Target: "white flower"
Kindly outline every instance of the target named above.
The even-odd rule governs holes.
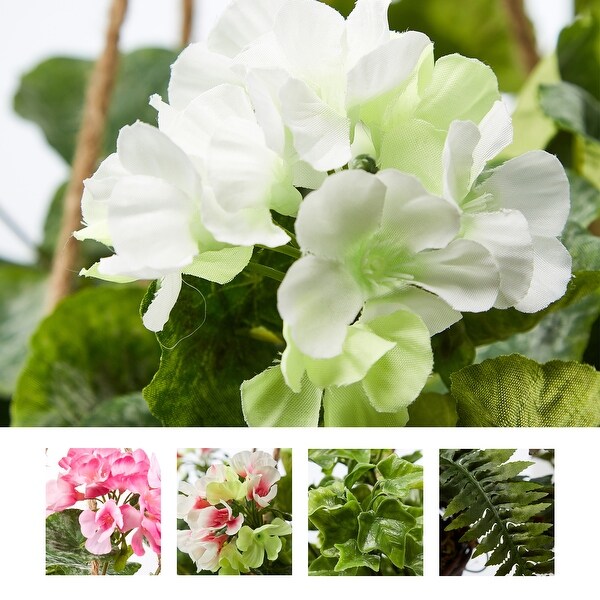
[[[181,274],[189,274],[220,283],[227,283],[246,266],[252,254],[252,247],[232,247],[216,241],[203,225],[201,217],[201,205],[207,194],[191,161],[181,149],[154,127],[139,122],[121,129],[117,143],[117,152],[106,159],[92,178],[85,181],[82,210],[85,227],[73,235],[79,239],[96,239],[114,248],[114,255],[103,259],[81,274],[119,282],[141,279],[159,279],[158,291],[143,318],[145,326],[155,332],[162,329],[177,298],[182,284]]]

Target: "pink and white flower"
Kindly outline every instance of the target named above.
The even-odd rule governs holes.
[[[207,570],[215,572],[219,567],[219,555],[223,546],[230,537],[225,534],[216,536],[214,533],[206,530],[181,530],[177,532],[177,546],[179,550],[190,555],[196,566],[198,571]]]
[[[107,500],[105,504],[97,511],[85,510],[79,515],[79,521],[83,535],[87,538],[85,545],[86,549],[90,552],[98,555],[111,553],[111,536],[116,529],[122,530],[123,524],[123,516],[120,509],[117,505],[114,500]]]
[[[244,519],[244,515],[240,514],[234,518],[231,507],[227,503],[223,502],[224,508],[218,508],[214,506],[208,506],[204,508],[191,510],[185,519],[188,524],[192,529],[216,531],[225,528],[226,535],[233,535],[237,533],[242,526]]]

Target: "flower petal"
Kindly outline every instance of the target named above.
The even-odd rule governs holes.
[[[369,323],[369,327],[375,333],[395,342],[395,347],[374,364],[363,380],[363,387],[373,407],[379,412],[396,412],[407,406],[419,395],[433,368],[433,356],[428,328],[417,314],[407,311],[399,311],[390,315],[376,319]]]
[[[289,325],[294,341],[302,352],[314,358],[331,358],[341,353],[348,326],[356,317],[362,306],[363,299],[362,294],[355,281],[341,264],[311,256],[305,256],[294,263],[288,271],[278,290],[278,308],[282,317]]]
[[[490,213],[464,214],[463,219],[463,237],[477,242],[486,248],[493,256],[498,266],[500,274],[500,289],[498,297],[494,304],[495,308],[507,308],[513,306],[524,297],[530,287],[533,270],[533,244],[526,218],[519,212],[515,211],[504,210]]]
[[[436,61],[431,80],[429,85],[416,112],[416,117],[426,120],[437,128],[447,130],[451,122],[455,120],[469,120],[478,124],[488,112],[496,101],[500,99],[496,77],[491,68],[476,59],[472,59],[456,54],[441,57]]]
[[[348,66],[353,66],[357,60],[389,40],[391,35],[388,22],[388,10],[391,0],[358,0],[354,8],[346,20],[346,34],[348,49]]]
[[[162,330],[168,319],[171,311],[176,303],[182,284],[181,273],[174,273],[161,279],[158,283],[155,295],[142,318],[144,326],[151,331],[157,332]]]
[[[206,280],[215,282],[220,284],[224,284],[230,281],[246,267],[252,255],[253,247],[232,247],[230,248],[224,248],[220,250],[203,252],[196,256],[191,264],[183,269],[183,273],[192,275]]]
[[[551,237],[560,235],[569,213],[569,184],[563,167],[557,157],[540,150],[528,152],[501,165],[477,188],[477,192],[486,192],[492,194],[501,207],[519,210],[526,217],[532,235]]]
[[[481,135],[479,129],[476,124],[470,121],[453,121],[450,125],[444,146],[442,159],[443,165],[443,196],[453,201],[457,206],[461,206],[461,201],[467,196],[473,181],[472,175],[473,169],[473,154],[480,141]]]
[[[295,393],[285,384],[279,365],[268,369],[251,379],[243,382],[241,388],[241,398],[244,417],[249,426],[270,427],[296,427],[301,426],[316,427],[318,423],[321,404],[322,391],[315,387],[307,378],[303,379],[301,392]]]
[[[444,249],[421,252],[415,258],[415,265],[412,272],[415,278],[413,283],[438,295],[453,308],[460,311],[481,312],[492,307],[498,295],[499,283],[499,273],[495,262],[490,253],[480,244],[467,240],[459,239],[452,242]]]
[[[292,133],[294,144],[300,158],[308,163],[317,170],[326,171],[341,167],[351,159],[350,138],[350,122],[346,116],[337,112],[320,98],[306,83],[297,79],[290,79],[281,87],[280,96],[283,120]]]
[[[405,408],[395,413],[389,413],[377,412],[370,403],[361,383],[356,383],[349,386],[329,389],[325,391],[323,399],[324,413],[324,426],[332,427],[403,427],[408,421],[408,412]]]
[[[358,246],[362,240],[373,234],[380,227],[386,189],[378,178],[362,170],[350,170],[338,173],[328,177],[319,189],[309,194],[304,200],[299,211],[295,226],[298,241],[304,251],[313,253],[321,257],[344,260],[350,248]]]
[[[537,312],[563,296],[571,277],[572,260],[569,253],[559,240],[555,238],[533,237],[534,250],[533,275],[530,288],[525,296],[515,307],[519,311],[527,313]]]

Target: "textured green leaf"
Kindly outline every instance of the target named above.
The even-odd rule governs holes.
[[[344,481],[345,486],[349,489],[351,489],[357,481],[361,479],[366,473],[374,469],[375,465],[367,463],[359,463],[349,472]]]
[[[351,500],[344,504],[329,507],[324,506],[315,510],[309,514],[309,520],[320,531],[322,540],[321,547],[322,554],[326,556],[333,556],[337,554],[335,544],[342,544],[352,538],[356,538],[358,531],[358,519],[361,514],[361,508],[359,504],[356,500]]]
[[[43,271],[30,267],[16,265],[0,262],[0,396],[4,395],[9,396],[13,393],[18,375],[26,360],[29,339],[43,315],[43,310],[47,276]]]
[[[410,417],[406,427],[452,427],[456,425],[457,419],[456,407],[454,399],[448,394],[441,394],[431,392],[427,393],[421,393],[413,403],[408,408]]]
[[[275,305],[275,287],[271,281],[242,275],[223,287],[186,275],[178,301],[165,328],[158,336],[163,349],[159,369],[152,381],[144,390],[144,396],[153,414],[164,424],[170,426],[244,426],[240,397],[240,384],[268,367],[281,347],[254,335],[253,331],[262,326],[279,332],[282,326],[273,327],[271,321],[277,319]],[[142,312],[155,293],[152,283],[143,302]]]
[[[309,459],[319,465],[325,474],[330,474],[334,467],[338,462],[342,462],[346,463],[350,460],[360,463],[370,463],[370,450],[366,449],[311,449],[309,452]]]
[[[357,568],[355,568],[342,571],[335,571],[335,566],[338,562],[338,558],[332,557],[320,556],[312,561],[309,566],[308,572],[310,576],[351,576],[356,575]]]
[[[137,310],[144,292],[141,288],[125,286],[101,286],[76,293],[59,304],[55,311],[42,322],[32,338],[29,357],[17,383],[12,409],[13,424],[19,426],[79,426],[89,420],[96,426],[117,424],[127,426],[149,424],[148,416],[140,407],[139,398],[133,400],[134,407],[130,409],[119,396],[138,391],[149,381],[158,363],[158,349],[153,335],[142,326]],[[134,422],[127,422],[128,415],[134,418]]]
[[[162,425],[150,412],[148,406],[144,399],[141,391],[105,400],[102,403],[91,409],[89,413],[83,417],[80,426],[87,427],[115,427],[119,426],[138,427],[154,427]]]
[[[359,550],[355,539],[350,539],[343,544],[335,544],[340,556],[338,561],[334,568],[335,571],[343,571],[350,568],[363,567],[367,567],[375,572],[379,571],[380,561],[380,556],[364,553]]]
[[[36,123],[41,127],[49,143],[67,162],[71,162],[81,119],[86,88],[93,65],[92,61],[70,58],[57,57],[45,60],[23,76],[14,100],[14,107],[19,115]],[[120,128],[137,120],[156,123],[156,113],[148,104],[148,99],[153,92],[165,96],[170,73],[170,66],[178,55],[174,52],[162,49],[149,48],[137,50],[122,57],[109,113],[102,154],[106,156],[115,150],[115,143]]]
[[[395,454],[391,455],[377,464],[377,468],[383,478],[378,481],[375,489],[388,495],[394,496],[398,498],[402,498],[413,489],[422,489],[423,485],[423,468],[408,461],[402,459]]]
[[[540,101],[540,106],[547,116],[553,119],[559,128],[597,141],[600,140],[600,102],[584,89],[568,83],[563,82],[558,84],[544,84],[539,87]]]
[[[452,376],[452,395],[456,399],[460,426],[495,427],[593,427],[600,425],[600,374],[591,367],[572,362],[552,361],[543,365],[519,355],[510,355],[487,360],[480,364],[467,367]]]
[[[82,534],[78,519],[81,511],[76,509],[68,509],[62,512],[54,513],[46,518],[46,575],[90,575],[91,560],[97,560],[101,564],[110,560],[107,574],[114,575],[131,575],[138,571],[141,565],[133,562],[122,566],[118,572],[114,568],[114,560],[119,556],[119,549],[114,549],[110,554],[98,556],[92,554],[85,549],[86,538]]]
[[[468,337],[465,325],[462,320],[442,332],[432,337],[431,343],[434,354],[434,371],[439,374],[446,385],[450,386],[450,375],[454,372],[472,363],[475,357],[475,348],[470,338]]]

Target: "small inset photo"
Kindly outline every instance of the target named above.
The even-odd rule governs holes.
[[[440,450],[440,556],[439,573],[443,576],[461,576],[484,575],[545,576],[554,574],[554,449],[474,449],[450,450]]]
[[[46,465],[48,476],[46,487],[46,575],[127,575],[142,574],[159,575],[161,568],[161,479],[159,465],[154,455],[142,449],[122,448],[68,448],[70,449],[46,449]]]
[[[177,502],[177,573],[182,575],[292,575],[292,450],[285,448],[266,449],[186,448],[178,450],[179,492]]]
[[[423,477],[422,456],[420,450],[368,449],[316,449],[308,451],[309,463],[308,514],[309,523],[308,542],[308,573],[312,576],[363,576],[367,575],[408,576],[421,576],[423,572]]]

